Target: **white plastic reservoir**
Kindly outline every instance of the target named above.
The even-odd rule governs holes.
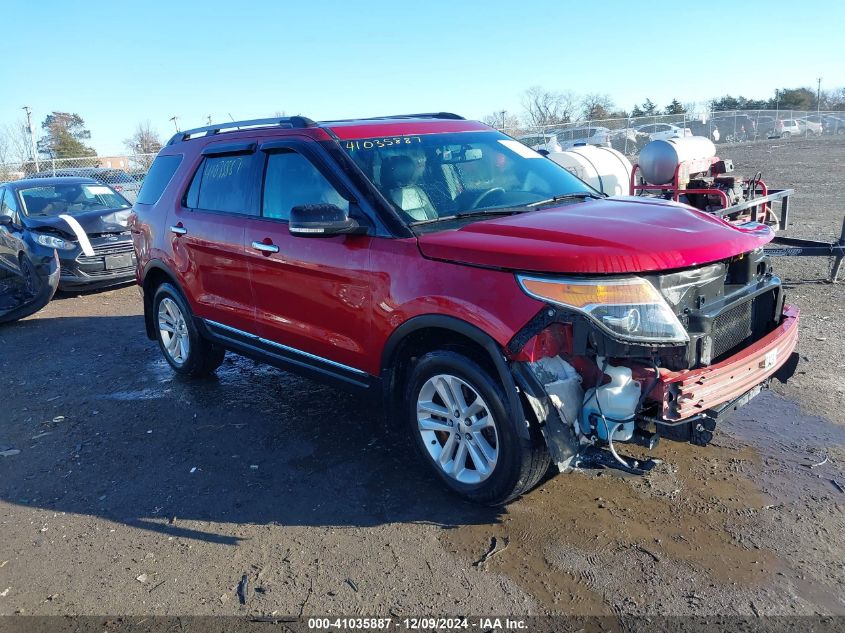
[[[598,356],[599,367],[604,366],[604,372],[612,380],[594,390],[584,404],[582,411],[582,431],[586,436],[591,434],[591,419],[597,419],[596,432],[600,439],[607,440],[608,431],[614,440],[626,442],[632,438],[635,427],[635,416],[641,393],[640,383],[633,380],[631,368],[621,366],[604,365],[604,359]]]
[[[601,146],[585,145],[575,147],[562,152],[550,153],[548,158],[560,165],[596,189],[610,196],[621,195],[628,195],[629,191],[632,165],[628,159],[620,152],[611,148]]]
[[[687,137],[652,141],[643,148],[639,156],[639,166],[643,177],[648,183],[657,185],[666,184],[672,182],[676,169],[681,162],[692,163],[691,173],[709,168],[709,162],[716,154],[715,146],[710,139],[700,136]]]

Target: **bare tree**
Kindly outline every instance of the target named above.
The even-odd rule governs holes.
[[[158,133],[151,126],[148,120],[138,123],[135,131],[132,136],[124,141],[126,148],[136,157],[140,169],[148,170],[156,154],[160,151],[163,145]]]
[[[584,96],[581,100],[582,116],[587,120],[599,120],[609,118],[615,107],[612,99],[606,94],[592,93]]]
[[[518,116],[504,109],[496,110],[482,118],[482,122],[497,129],[502,130],[512,135],[520,131],[521,125]]]
[[[23,163],[32,160],[32,142],[25,121],[19,120],[15,122],[7,125],[0,129],[0,134],[5,140],[5,154],[0,162],[14,162]]]
[[[5,130],[0,130],[0,165],[5,165],[11,162],[11,141]]]
[[[525,111],[525,122],[532,127],[540,127],[569,122],[576,113],[578,102],[577,96],[571,91],[558,92],[548,91],[539,86],[534,86],[525,91],[522,100],[522,104]]]

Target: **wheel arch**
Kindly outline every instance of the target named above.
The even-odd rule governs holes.
[[[381,361],[381,374],[387,411],[396,411],[404,385],[414,358],[430,351],[449,349],[463,352],[498,379],[504,390],[510,415],[516,420],[526,420],[526,424],[516,424],[522,439],[532,439],[516,385],[501,346],[488,334],[476,326],[455,317],[444,315],[431,314],[413,317],[396,328],[387,341],[383,349]]]
[[[177,276],[173,272],[165,263],[159,260],[152,260],[145,266],[143,278],[141,285],[143,290],[144,318],[146,334],[149,339],[156,340],[155,325],[152,312],[152,304],[156,289],[163,283],[172,283],[181,293],[182,289],[177,280]]]

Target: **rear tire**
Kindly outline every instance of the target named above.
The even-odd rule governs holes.
[[[549,454],[544,441],[522,437],[517,429],[525,420],[512,420],[502,387],[486,370],[464,355],[449,350],[426,353],[413,366],[406,386],[404,410],[408,430],[421,458],[450,490],[474,502],[492,505],[507,503],[534,487],[548,469],[550,462]]]
[[[214,372],[224,362],[225,350],[202,337],[196,325],[190,309],[181,293],[171,284],[163,283],[156,290],[152,304],[152,317],[159,346],[166,360],[177,373],[193,377],[205,376]]]

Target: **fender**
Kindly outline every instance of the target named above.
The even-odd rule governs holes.
[[[385,402],[392,403],[391,391],[395,395],[392,373],[393,358],[399,345],[409,334],[423,329],[432,328],[446,329],[465,336],[482,347],[488,355],[495,368],[505,393],[510,414],[514,420],[524,420],[525,424],[517,424],[517,430],[522,439],[532,440],[528,421],[522,407],[515,382],[502,349],[492,337],[474,325],[452,316],[433,314],[416,316],[406,321],[393,331],[385,344],[382,354],[381,372],[385,391]]]

